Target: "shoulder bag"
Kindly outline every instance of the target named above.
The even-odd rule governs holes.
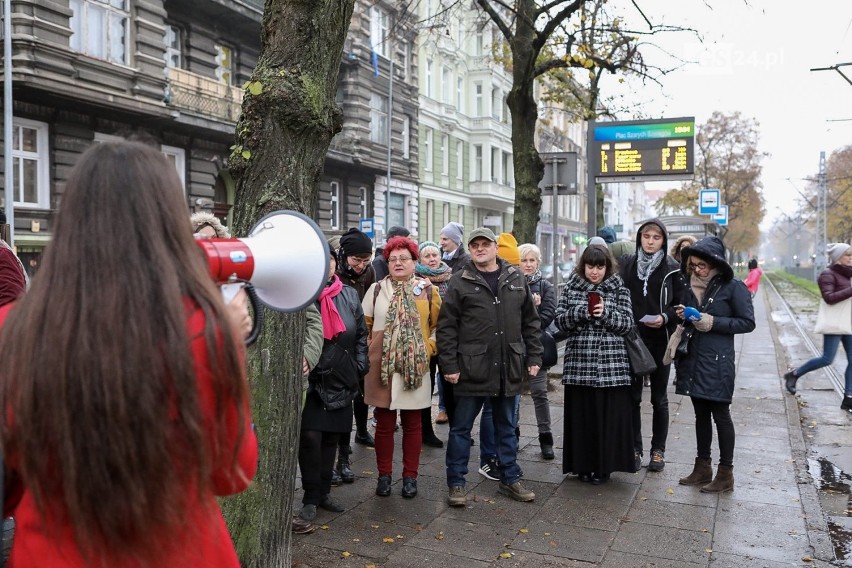
[[[828,304],[825,300],[821,299],[816,321],[814,332],[818,334],[837,335],[852,335],[852,297],[835,304]]]
[[[543,347],[542,368],[549,368],[555,365],[558,361],[557,344],[553,336],[544,329],[541,333],[541,342]]]
[[[625,344],[632,372],[636,375],[648,375],[656,370],[657,366],[650,352],[645,345],[634,326],[624,337]]]

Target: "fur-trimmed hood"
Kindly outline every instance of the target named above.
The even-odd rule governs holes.
[[[202,227],[209,226],[214,230],[216,238],[231,238],[231,237],[228,227],[224,226],[220,220],[211,213],[203,211],[201,212],[197,212],[191,215],[190,219],[192,226],[193,233],[197,233]]]
[[[725,258],[726,251],[723,242],[718,237],[710,235],[703,238],[694,244],[683,249],[681,256],[681,270],[687,274],[689,256],[695,256],[714,265],[723,279],[727,281],[733,279],[734,275],[732,267],[728,263]]]

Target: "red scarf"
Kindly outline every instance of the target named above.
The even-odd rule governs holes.
[[[337,296],[343,288],[343,283],[335,273],[331,282],[321,292],[319,297],[321,314],[323,325],[323,335],[325,340],[330,340],[347,329],[332,299]]]

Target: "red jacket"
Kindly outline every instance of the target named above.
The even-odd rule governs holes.
[[[236,464],[231,464],[237,433],[237,407],[230,408],[226,415],[229,437],[220,444],[221,454],[214,457],[212,476],[213,492],[206,496],[206,507],[192,501],[186,513],[185,525],[188,529],[174,535],[174,552],[161,566],[188,567],[218,567],[239,568],[240,565],[215,496],[238,493],[247,488],[256,471],[258,456],[257,440],[253,430],[248,400],[245,401],[243,435],[238,451]],[[25,480],[13,486],[5,488],[4,516],[13,515],[16,522],[14,541],[8,568],[35,567],[86,567],[75,543],[71,528],[60,524],[54,517],[42,523]],[[198,382],[203,418],[210,434],[214,432],[214,399],[203,332],[205,320],[201,311],[197,310],[188,317],[188,329]],[[110,568],[137,568],[140,564],[129,561],[119,564],[111,563]],[[16,455],[6,456],[6,469],[15,471]],[[0,327],[11,307],[0,308]],[[194,487],[188,486],[185,493],[191,496],[197,493]],[[151,517],[156,522],[157,511],[150,511]]]

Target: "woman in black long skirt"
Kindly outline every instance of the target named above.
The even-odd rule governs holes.
[[[567,334],[562,382],[565,386],[563,473],[576,473],[580,480],[598,484],[606,483],[613,471],[635,472],[631,410],[631,373],[623,336],[633,327],[630,295],[617,271],[614,261],[606,246],[592,245],[585,249],[576,268],[565,283],[554,321],[559,329]]]

